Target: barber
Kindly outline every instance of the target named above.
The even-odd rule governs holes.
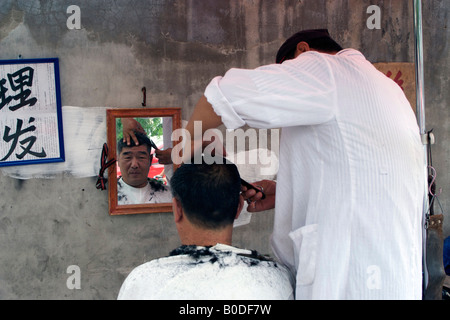
[[[293,35],[280,47],[275,64],[263,66],[253,70],[231,69],[225,75],[214,78],[197,104],[186,128],[193,137],[195,121],[201,121],[203,131],[223,125],[230,129],[236,129],[246,125],[256,128],[282,128],[280,152],[280,167],[276,182],[257,182],[269,196],[264,200],[252,190],[243,195],[256,203],[248,209],[255,211],[276,207],[272,244],[276,256],[296,274],[296,299],[422,299],[421,254],[421,224],[424,178],[424,155],[416,119],[413,110],[400,87],[380,72],[357,50],[344,49],[329,36],[328,30],[307,30]]]

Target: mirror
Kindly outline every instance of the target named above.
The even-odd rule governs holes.
[[[164,165],[159,163],[155,155],[155,146],[159,151],[174,147],[176,143],[170,140],[173,131],[181,128],[181,108],[119,108],[117,109],[107,109],[107,128],[108,160],[113,159],[117,160],[115,165],[108,168],[109,215],[116,215],[140,214],[162,212],[172,212],[172,197],[170,189],[169,180],[175,169],[175,165]],[[139,145],[122,143],[123,137],[123,127],[129,127],[130,123],[137,126],[141,132]]]

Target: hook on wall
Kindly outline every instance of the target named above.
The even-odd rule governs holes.
[[[143,92],[143,99],[142,106],[144,106],[145,108],[146,104],[146,87],[144,87],[140,90]]]

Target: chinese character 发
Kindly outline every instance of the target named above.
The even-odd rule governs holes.
[[[37,128],[33,125],[29,126],[29,127],[22,130],[23,120],[17,118],[17,126],[15,134],[10,134],[11,128],[6,125],[5,130],[3,137],[3,141],[8,143],[12,141],[10,149],[7,155],[2,159],[0,161],[4,161],[8,159],[15,150],[19,142],[22,149],[22,153],[16,155],[19,160],[23,158],[25,155],[30,154],[36,157],[41,158],[46,157],[46,153],[42,147],[42,152],[38,152],[30,151],[37,139],[35,136],[31,136],[19,141],[20,137],[24,134],[28,132],[34,132]],[[30,124],[35,121],[35,118],[31,117],[30,116],[29,123]]]
[[[14,96],[6,96],[6,92],[9,90],[4,86],[7,80],[3,79],[0,80],[0,110],[14,99],[18,104],[9,107],[10,111],[15,111],[27,105],[33,106],[37,103],[37,98],[28,99],[31,94],[31,89],[25,89],[25,87],[32,87],[34,73],[34,69],[30,67],[26,67],[16,72],[7,75],[12,90],[18,93]]]

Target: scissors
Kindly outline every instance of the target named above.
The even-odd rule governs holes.
[[[159,150],[155,143],[154,144],[153,140],[150,139],[151,147],[155,149],[155,150]]]
[[[248,189],[252,189],[256,191],[257,193],[260,192],[262,193],[262,198],[260,199],[264,200],[266,197],[266,196],[264,192],[262,187],[258,188],[249,183],[243,179],[241,177],[241,182],[242,186],[244,186]]]

